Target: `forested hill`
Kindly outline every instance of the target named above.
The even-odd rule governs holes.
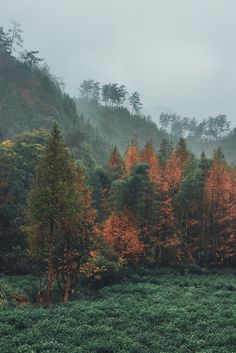
[[[59,124],[68,146],[74,150],[76,158],[83,160],[85,164],[104,164],[113,147],[117,146],[123,154],[132,142],[137,143],[142,148],[147,141],[152,141],[153,147],[158,150],[163,139],[167,139],[177,145],[179,138],[183,137],[187,139],[188,148],[199,155],[204,150],[209,157],[217,147],[221,147],[228,162],[235,162],[234,152],[236,147],[235,131],[230,131],[229,124],[224,115],[199,122],[193,119],[179,117],[175,115],[161,114],[159,127],[152,121],[151,117],[142,115],[142,103],[138,92],[128,93],[125,86],[112,83],[105,84],[101,87],[99,83],[92,80],[86,80],[81,84],[79,98],[75,100],[65,93],[61,81],[51,74],[48,67],[38,55],[38,51],[29,51],[25,50],[20,52],[15,49],[18,42],[10,43],[7,33],[0,26],[0,131],[2,139],[9,139],[22,132],[44,128],[49,129],[55,121]],[[20,35],[19,29],[15,23],[15,31]],[[23,40],[20,36],[22,46]]]
[[[144,146],[146,142],[151,140],[154,147],[157,151],[160,146],[162,139],[170,137],[165,132],[161,131],[151,119],[150,117],[146,117],[140,114],[133,114],[124,106],[116,105],[118,106],[104,105],[84,99],[76,99],[77,112],[84,114],[83,115],[98,131],[103,136],[119,149],[123,154],[129,146],[131,142],[137,143],[140,147]],[[177,142],[175,138],[173,138],[173,142]]]
[[[183,117],[173,114],[161,114],[158,126],[152,121],[151,116],[144,116],[141,109],[142,105],[138,92],[131,93],[129,99],[127,99],[128,93],[124,87],[117,84],[106,84],[100,87],[99,83],[92,80],[85,80],[81,85],[79,98],[75,99],[78,113],[82,114],[85,120],[89,122],[97,131],[114,145],[116,145],[123,154],[132,141],[143,147],[147,141],[151,141],[155,149],[158,150],[163,139],[167,139],[176,146],[180,138],[185,138],[189,149],[199,157],[204,150],[207,156],[211,157],[214,151],[220,147],[229,162],[236,162],[235,152],[236,145],[236,129],[230,130],[230,123],[225,115],[221,114],[215,117],[210,117],[199,122],[193,118]],[[136,101],[131,100],[136,94]],[[107,85],[110,90],[107,95]]]
[[[190,141],[189,145],[191,146],[192,151],[198,155],[203,151],[205,152],[207,156],[212,156],[212,151],[215,151],[220,147],[222,151],[224,154],[226,160],[230,163],[235,163],[236,161],[236,157],[235,153],[236,149],[236,129],[234,129],[225,137],[223,137],[213,141],[205,141],[201,143],[202,142],[196,141]]]
[[[111,149],[111,147],[105,139],[99,135],[91,125],[83,120],[83,117],[77,114],[74,100],[64,93],[57,79],[50,74],[47,65],[39,65],[39,58],[32,52],[28,52],[25,58],[20,60],[8,53],[2,53],[0,56],[0,123],[1,139],[7,139],[12,138],[16,135],[25,131],[30,131],[34,129],[51,128],[54,122],[57,122],[61,128],[64,136],[68,145],[75,150],[78,158],[85,159],[93,159],[100,163],[104,163]],[[28,60],[31,54],[31,61]]]

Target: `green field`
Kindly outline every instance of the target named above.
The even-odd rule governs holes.
[[[0,309],[0,353],[102,353],[183,352],[203,352],[207,353],[236,352],[236,275],[227,273],[222,274],[200,275],[184,275],[172,274],[135,276],[127,283],[115,285],[101,289],[96,294],[96,298],[84,298],[66,305],[59,305],[46,309],[39,307],[7,307]]]

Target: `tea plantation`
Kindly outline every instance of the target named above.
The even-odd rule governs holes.
[[[236,275],[228,273],[205,275],[183,275],[171,274],[135,276],[126,283],[113,285],[99,290],[94,298],[85,297],[77,301],[71,302],[67,305],[57,305],[47,309],[42,307],[24,306],[11,307],[7,306],[0,309],[0,353],[7,353],[158,353],[176,352],[183,353],[194,352],[215,353],[236,352]]]

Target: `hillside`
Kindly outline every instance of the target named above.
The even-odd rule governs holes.
[[[205,152],[207,156],[211,157],[213,151],[218,149],[220,147],[222,150],[226,159],[229,163],[236,163],[236,158],[235,154],[236,146],[236,129],[234,129],[229,135],[223,138],[219,139],[215,141],[211,141],[207,142],[207,141],[199,143],[198,141],[189,141],[188,144],[192,150],[192,151],[198,155],[203,151]]]
[[[62,129],[67,142],[70,147],[75,149],[77,157],[83,159],[88,152],[99,164],[104,162],[111,148],[108,142],[97,133],[89,123],[84,121],[82,117],[77,114],[74,101],[65,93],[63,92],[57,79],[51,75],[47,66],[31,66],[24,63],[12,56],[6,54],[0,56],[0,130],[3,139],[11,138],[21,132],[44,128],[49,129],[53,124],[56,121]]]
[[[86,119],[97,129],[99,133],[107,139],[123,153],[128,147],[132,141],[137,142],[142,148],[146,142],[151,140],[156,151],[159,147],[162,139],[168,137],[168,135],[161,131],[151,119],[151,118],[136,114],[131,114],[129,110],[125,107],[121,106],[114,107],[86,101],[82,99],[76,100],[77,113],[82,113]]]
[[[0,56],[0,130],[3,139],[9,138],[21,132],[44,128],[50,128],[55,120],[61,127],[67,143],[75,152],[77,158],[84,159],[86,163],[90,163],[86,159],[93,160],[103,165],[113,146],[117,146],[119,150],[123,153],[133,141],[143,147],[147,141],[152,141],[154,148],[158,151],[162,139],[166,138],[176,144],[178,140],[178,135],[170,135],[158,128],[151,118],[138,114],[132,114],[125,106],[112,106],[99,104],[81,99],[76,99],[76,103],[68,94],[64,93],[57,79],[51,75],[47,66],[31,66],[24,63],[12,56],[6,54]],[[234,151],[236,147],[235,133],[233,132],[226,137],[212,141],[203,141],[188,139],[188,145],[190,150],[199,155],[204,150],[209,157],[214,150],[221,147],[228,161],[235,162]]]
[[[85,120],[91,124],[98,132],[102,136],[113,145],[117,146],[120,151],[124,153],[132,141],[136,143],[141,147],[145,146],[146,141],[151,141],[156,151],[158,150],[163,139],[167,139],[175,145],[177,145],[179,138],[184,136],[179,133],[179,129],[174,129],[173,133],[168,133],[164,130],[157,127],[156,123],[152,122],[151,117],[146,117],[141,114],[137,115],[133,114],[124,106],[108,106],[103,104],[82,99],[75,99],[78,114],[82,114]],[[186,138],[187,145],[190,151],[199,156],[204,151],[209,158],[212,157],[214,150],[221,148],[227,161],[234,164],[236,160],[235,154],[236,144],[235,130],[231,130],[226,136],[208,140],[199,135],[195,138],[191,136]],[[200,121],[199,126],[202,125]]]

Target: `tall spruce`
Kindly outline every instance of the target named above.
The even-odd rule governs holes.
[[[46,146],[44,154],[39,163],[36,173],[36,180],[29,195],[27,208],[28,224],[25,228],[28,238],[29,249],[32,256],[36,258],[40,261],[42,273],[47,273],[47,305],[51,303],[52,290],[53,280],[56,272],[55,264],[61,261],[57,259],[61,248],[66,248],[66,244],[65,234],[69,234],[69,225],[76,222],[81,203],[76,184],[77,177],[76,173],[77,169],[75,164],[70,155],[69,151],[64,144],[58,128],[55,124],[52,130],[51,135]]]

